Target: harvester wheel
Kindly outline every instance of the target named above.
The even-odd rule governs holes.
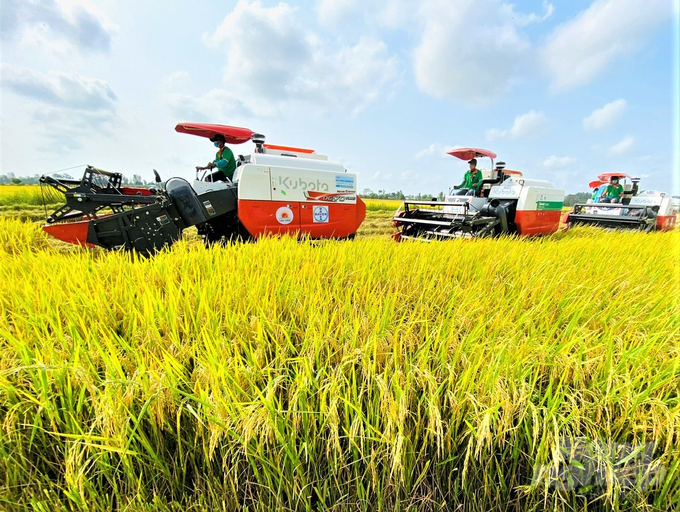
[[[203,240],[206,247],[209,247],[214,244],[219,244],[224,245],[230,243],[247,241],[251,239],[250,235],[240,222],[236,221],[235,223],[210,223],[204,227],[205,231],[203,234]]]

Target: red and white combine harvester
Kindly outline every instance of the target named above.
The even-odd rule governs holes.
[[[488,150],[475,148],[458,148],[447,153],[462,160],[468,160],[486,157],[492,162],[488,169],[481,169],[483,179],[479,193],[474,196],[458,194],[456,187],[452,187],[444,201],[428,201],[406,200],[393,217],[393,225],[399,229],[394,236],[395,240],[412,239],[449,239],[459,237],[475,237],[505,234],[540,235],[555,233],[559,226],[561,209],[564,201],[564,191],[556,188],[547,181],[525,178],[521,172],[505,169],[504,162],[499,162],[494,166],[495,153]]]
[[[257,238],[269,234],[288,234],[315,239],[336,238],[353,238],[365,217],[365,204],[357,195],[356,176],[346,171],[342,164],[330,161],[312,150],[264,144],[264,136],[243,128],[211,124],[180,123],[175,127],[176,131],[212,139],[218,134],[224,136],[226,144],[241,144],[251,140],[256,144],[252,154],[238,157],[233,180],[211,181],[211,176],[197,174],[193,184],[177,176],[163,183],[156,172],[157,187],[153,188],[126,187],[122,185],[122,174],[104,171],[88,166],[81,180],[65,180],[47,176],[41,177],[41,183],[55,188],[64,194],[67,203],[48,217],[44,230],[58,239],[71,243],[115,249],[122,248],[148,254],[171,245],[180,238],[185,227],[196,226],[206,244],[224,240]]]
[[[677,216],[680,211],[680,201],[663,192],[655,191],[639,191],[640,178],[632,177],[623,173],[612,172],[598,175],[598,179],[590,183],[591,188],[599,188],[593,198],[584,203],[577,203],[570,212],[565,214],[564,221],[568,228],[580,224],[622,229],[636,229],[644,231],[660,230],[664,231],[673,229],[675,225]],[[623,188],[623,194],[619,202],[607,202],[608,198],[603,196],[605,188],[612,178],[618,178]]]

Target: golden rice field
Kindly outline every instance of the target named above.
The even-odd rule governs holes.
[[[431,510],[516,511],[667,510],[680,507],[680,233],[622,233],[583,228],[536,240],[508,239],[396,244],[389,240],[389,209],[372,210],[357,241],[310,243],[284,238],[206,249],[193,236],[151,259],[64,246],[50,241],[36,225],[0,216],[0,510],[152,511],[247,510],[427,511]],[[592,448],[579,458],[564,448],[579,440]],[[604,447],[623,446],[639,450],[611,456]]]
[[[56,204],[63,201],[63,196],[60,196],[58,192],[48,187],[42,187],[39,185],[2,185],[0,188],[0,206],[42,206],[45,198],[48,204]]]

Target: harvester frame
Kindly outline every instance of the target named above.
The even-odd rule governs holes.
[[[184,229],[195,225],[206,245],[233,239],[254,239],[271,234],[291,234],[299,237],[320,238],[352,238],[365,216],[365,205],[356,192],[356,176],[347,172],[342,165],[307,149],[263,144],[265,137],[245,128],[209,124],[179,123],[175,131],[211,138],[220,133],[229,144],[239,144],[251,140],[257,145],[253,154],[239,157],[233,179],[213,180],[214,176],[197,173],[193,186],[183,178],[174,177],[163,183],[155,170],[156,186],[152,188],[123,186],[123,174],[108,172],[88,165],[80,180],[60,179],[50,176],[41,176],[41,184],[56,189],[64,195],[66,204],[47,217],[44,230],[57,238],[70,243],[114,249],[121,248],[147,254],[171,245],[180,238]]]
[[[555,233],[559,224],[559,216],[564,198],[564,191],[555,188],[547,181],[526,179],[520,171],[505,169],[505,162],[493,164],[497,155],[491,151],[478,148],[457,148],[447,154],[463,160],[486,157],[491,160],[491,170],[482,170],[483,178],[479,195],[458,195],[457,187],[451,187],[446,201],[405,200],[393,217],[393,224],[399,231],[392,236],[397,241],[413,239],[441,240],[465,237],[481,237],[505,234],[536,235]]]
[[[680,209],[680,201],[662,192],[656,191],[639,191],[640,178],[630,176],[624,173],[611,172],[598,175],[598,180],[589,182],[591,187],[602,187],[613,177],[617,177],[624,182],[624,192],[620,202],[603,202],[600,189],[595,200],[584,203],[576,203],[569,212],[565,213],[563,221],[568,229],[579,224],[596,226],[613,229],[635,229],[647,232],[658,230],[664,231],[673,229],[676,223],[676,217]],[[625,182],[628,179],[632,180],[630,184]]]

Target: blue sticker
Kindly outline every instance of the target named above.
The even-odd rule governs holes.
[[[315,206],[313,210],[313,219],[314,223],[325,223],[329,222],[329,208],[326,206]]]
[[[353,176],[341,175],[336,175],[335,180],[336,189],[355,190],[355,180]]]

